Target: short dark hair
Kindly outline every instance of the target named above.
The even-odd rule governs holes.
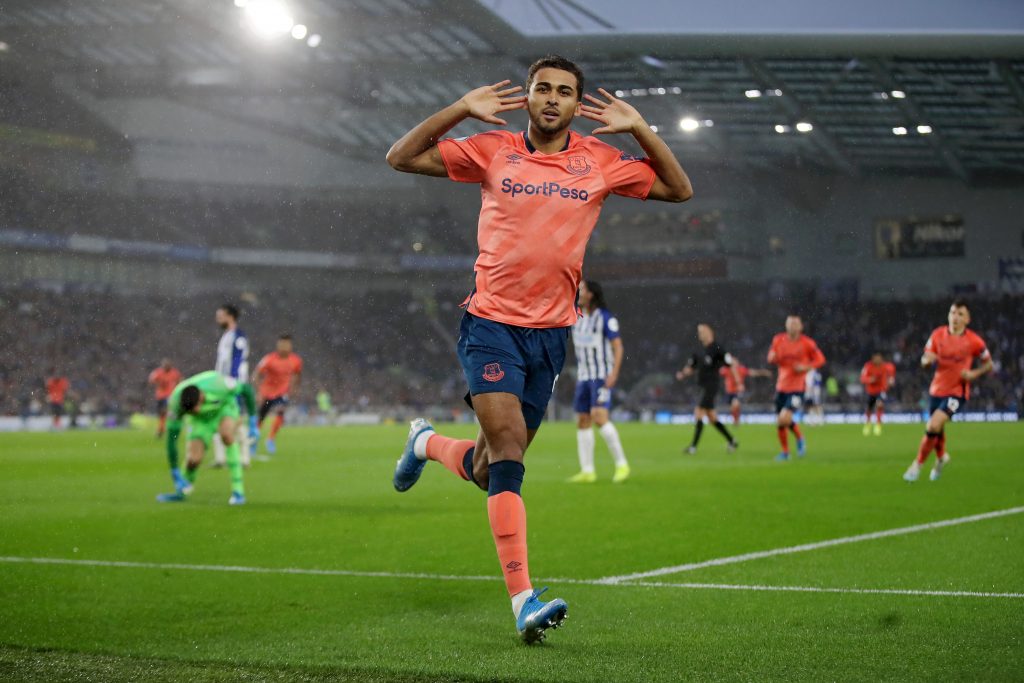
[[[199,404],[200,398],[200,391],[198,387],[194,385],[190,385],[183,388],[180,398],[180,407],[185,413],[190,412]]]
[[[953,300],[951,307],[960,308],[965,308],[970,313],[970,308],[969,304],[965,298],[959,297]]]
[[[578,101],[582,99],[584,88],[584,76],[580,67],[570,60],[562,56],[552,54],[541,58],[536,61],[529,67],[526,84],[528,91],[536,74],[540,69],[547,68],[552,68],[566,71],[573,74],[577,81],[577,97]]]
[[[237,321],[239,319],[240,313],[238,307],[233,304],[229,303],[225,303],[220,306],[220,309],[225,311],[229,315]]]
[[[289,334],[281,334],[277,337],[279,341],[292,341],[292,336]]]
[[[585,283],[592,296],[592,304],[593,308],[608,309],[608,307],[602,285],[597,281],[587,279]]]

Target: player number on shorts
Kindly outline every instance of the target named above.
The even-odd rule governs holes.
[[[602,387],[598,389],[597,396],[597,402],[600,404],[604,404],[610,401],[611,390],[607,387]]]
[[[948,408],[951,413],[955,413],[960,406],[959,400],[952,398],[947,399],[947,404]]]

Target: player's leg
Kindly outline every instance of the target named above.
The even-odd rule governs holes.
[[[777,417],[777,437],[779,441],[781,449],[776,459],[782,461],[789,459],[789,454],[788,431],[793,422],[793,414],[789,406],[787,395],[781,392],[776,394],[775,404]]]
[[[226,460],[231,482],[231,495],[229,499],[229,505],[239,505],[245,503],[244,475],[244,469],[242,461],[241,445],[237,439],[237,432],[239,428],[237,409],[223,411],[218,428],[218,432],[226,448]]]
[[[593,423],[591,412],[596,398],[593,383],[589,381],[579,381],[576,386],[573,405],[577,422],[577,448],[580,471],[569,479],[569,483],[592,483],[597,480],[594,463],[595,437],[592,427]]]
[[[741,400],[738,394],[733,394],[730,399],[730,411],[733,421],[734,426],[738,426],[740,424],[741,410]]]
[[[694,430],[692,439],[690,445],[684,450],[688,454],[695,454],[704,428],[704,420],[706,416],[706,410],[704,406],[706,395],[706,391],[694,411]]]
[[[713,408],[707,411],[708,418],[713,427],[726,439],[728,452],[733,452],[739,444],[734,439],[732,435],[724,424],[719,419],[716,410]]]
[[[865,418],[862,433],[865,436],[869,436],[871,432],[871,417],[877,402],[877,396],[868,394],[866,399]]]
[[[929,406],[930,412],[929,418],[926,424],[925,433],[920,443],[917,456],[903,475],[904,481],[913,482],[917,480],[921,468],[933,450],[938,450],[945,424],[959,406],[958,401],[950,412],[949,399],[937,397],[931,397]],[[949,458],[945,452],[945,444],[943,440],[942,445],[944,460],[948,462]],[[940,474],[942,468],[940,463],[938,470]],[[938,456],[939,462],[943,460],[942,456]]]
[[[802,431],[798,422],[798,416],[802,406],[802,396],[798,393],[790,395],[788,403],[790,414],[789,429],[796,438],[797,455],[802,458],[806,453],[806,443]]]
[[[613,477],[613,483],[621,483],[628,479],[631,472],[617,428],[610,418],[611,394],[612,390],[603,386],[598,391],[598,405],[591,409],[591,417],[606,444],[615,464],[615,471]]]
[[[881,435],[885,403],[885,395],[879,395],[876,403],[875,412],[875,416],[876,422],[874,428],[874,435],[879,436]]]
[[[220,468],[225,466],[226,462],[226,448],[221,437],[218,433],[213,435],[212,443],[212,447],[214,458],[212,465],[215,468]]]
[[[167,415],[167,399],[161,399],[157,401],[157,405],[158,427],[156,433],[156,438],[160,438],[165,434]]]

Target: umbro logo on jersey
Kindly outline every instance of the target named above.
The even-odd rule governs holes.
[[[518,166],[523,158],[520,154],[513,154],[515,153],[506,155],[506,165]]]

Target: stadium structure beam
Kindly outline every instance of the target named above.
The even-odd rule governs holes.
[[[952,146],[941,132],[933,129],[932,133],[926,136],[928,142],[948,169],[958,178],[965,183],[970,181],[970,174],[953,150]],[[889,92],[902,89],[892,76],[893,65],[889,62],[877,59],[871,59],[862,61],[867,64],[871,71],[882,86],[882,91]],[[928,123],[927,118],[915,104],[912,97],[906,97],[894,100],[903,117],[903,122],[908,131],[914,131],[918,125]]]
[[[1024,114],[1024,87],[1021,86],[1020,80],[1016,75],[1010,64],[1004,60],[996,60],[995,65],[996,71],[1005,83],[1009,91],[1014,98],[1022,114]]]
[[[776,98],[789,116],[796,121],[807,121],[816,126],[811,138],[816,146],[828,156],[839,169],[851,176],[859,176],[859,170],[848,158],[830,134],[820,124],[816,124],[813,116],[806,115],[800,102],[792,94],[783,81],[777,76],[759,59],[749,59],[746,63],[752,75],[768,88],[782,91],[782,97]]]

